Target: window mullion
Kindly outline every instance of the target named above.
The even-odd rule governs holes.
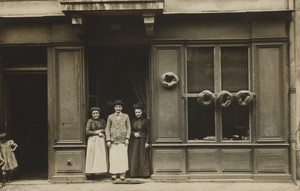
[[[221,50],[220,46],[216,46],[214,50],[214,91],[216,94],[220,92],[222,87],[221,88],[222,83],[221,79]],[[219,107],[217,103],[215,106],[215,128],[216,140],[219,144],[221,142],[222,138],[222,112],[220,107]]]

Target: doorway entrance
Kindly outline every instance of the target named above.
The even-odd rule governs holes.
[[[14,178],[23,180],[34,179],[48,179],[48,113],[47,80],[47,51],[46,47],[6,47],[1,49],[1,56],[3,67],[4,81],[5,119],[5,130],[10,138],[14,140],[19,145],[15,152],[15,153],[18,164],[18,169],[14,174]]]
[[[16,174],[19,179],[47,179],[48,157],[48,145],[47,112],[47,78],[46,74],[11,74],[6,77],[7,85],[7,102],[8,106],[7,115],[7,120],[8,132],[11,138],[18,144],[18,148],[15,152],[19,165],[18,173]]]
[[[137,102],[141,102],[147,107],[149,60],[148,54],[149,46],[136,46],[120,45],[118,46],[108,46],[100,47],[98,46],[88,47],[87,51],[88,53],[88,59],[89,93],[89,107],[100,106],[102,110],[101,114],[104,119],[107,119],[108,115],[114,112],[111,103],[116,99],[121,99],[125,104],[123,111],[129,115],[132,120],[134,116],[132,105]]]

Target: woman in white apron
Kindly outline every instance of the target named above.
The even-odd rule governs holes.
[[[87,144],[86,163],[85,172],[88,177],[90,176],[103,174],[107,173],[108,169],[107,160],[106,139],[105,141],[105,129],[106,123],[104,119],[100,118],[100,114],[101,110],[99,107],[92,107],[90,110],[92,117],[93,118],[88,119],[86,126],[86,134],[88,137]]]

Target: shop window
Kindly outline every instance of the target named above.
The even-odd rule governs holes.
[[[242,92],[251,93],[249,90],[250,85],[249,74],[249,46],[214,46],[210,47],[186,47],[187,54],[186,71],[186,85],[185,92],[187,113],[188,141],[211,141],[215,142],[238,141],[250,141],[250,103],[242,104],[237,100],[237,96]]]

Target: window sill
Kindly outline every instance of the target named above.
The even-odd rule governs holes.
[[[251,147],[255,147],[274,146],[288,146],[291,144],[285,143],[259,143],[241,142],[237,142],[239,143],[233,142],[222,143],[208,142],[187,142],[189,143],[181,144],[166,143],[160,144],[156,143],[151,145],[153,147],[193,147],[198,146],[203,147],[208,146],[208,147],[212,146],[223,147],[232,147],[239,146]]]

